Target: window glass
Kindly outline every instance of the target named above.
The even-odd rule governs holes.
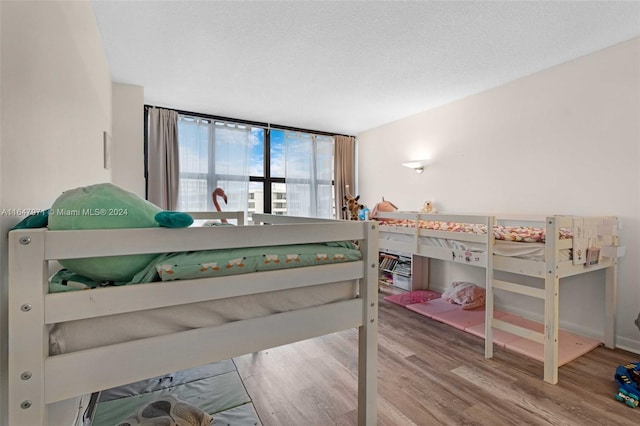
[[[263,177],[265,176],[264,171],[264,160],[265,132],[264,128],[257,128],[255,127],[251,129],[252,146],[250,168],[250,176]]]
[[[178,209],[182,211],[205,211],[218,209],[212,198],[212,191],[220,186],[229,198],[226,204],[219,201],[221,210],[246,210],[248,223],[254,212],[326,217],[336,210],[333,198],[333,169],[334,137],[309,132],[258,127],[243,123],[201,116],[180,114],[178,125],[179,157],[179,180]]]
[[[272,129],[270,133],[270,160],[271,164],[270,175],[274,178],[285,178],[285,132],[281,130]]]

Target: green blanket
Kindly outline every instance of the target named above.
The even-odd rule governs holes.
[[[106,281],[98,282],[63,269],[50,278],[49,293],[69,291],[107,286],[144,283],[159,281],[183,280],[234,275],[254,272],[284,269],[316,265],[342,263],[361,259],[361,252],[351,242],[338,242],[333,243],[259,247],[171,253],[160,254],[156,257],[129,282]]]

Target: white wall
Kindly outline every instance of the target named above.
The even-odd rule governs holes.
[[[112,137],[113,149],[112,182],[117,185],[145,199],[144,159],[144,90],[141,86],[113,83],[113,133]]]
[[[111,173],[103,168],[103,131],[111,132],[112,88],[109,72],[93,12],[88,1],[73,2],[0,2],[1,29],[0,38],[2,45],[0,74],[2,82],[0,106],[1,110],[0,207],[4,209],[47,209],[60,193],[67,189],[111,180]],[[1,368],[0,424],[6,424],[6,359],[7,248],[6,238],[1,238],[0,320]],[[9,211],[0,218],[0,235],[6,236],[9,229],[21,219]]]
[[[433,200],[440,211],[530,214],[618,215],[624,224],[621,243],[627,247],[627,256],[620,261],[618,327],[618,345],[640,353],[640,333],[633,323],[640,310],[640,286],[638,282],[640,258],[640,155],[640,39],[635,39],[441,107],[359,134],[359,192],[362,201],[371,207],[384,196],[403,210],[418,210],[425,200]],[[561,325],[591,335],[602,336],[604,320],[602,274],[595,273],[564,280],[561,286]],[[432,283],[441,289],[454,278],[472,276],[482,283],[482,275],[478,271],[458,270],[446,264],[434,262]],[[534,303],[502,295],[498,301],[520,312],[538,310]],[[404,161],[428,158],[432,159],[422,175],[400,165]]]

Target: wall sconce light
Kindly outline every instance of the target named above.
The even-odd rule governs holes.
[[[413,169],[415,172],[419,174],[423,172],[426,162],[426,160],[422,160],[418,161],[414,161],[402,163],[403,166]]]

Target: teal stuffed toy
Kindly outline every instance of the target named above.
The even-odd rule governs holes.
[[[193,223],[193,218],[185,213],[164,211],[158,207],[134,194],[109,183],[103,183],[66,191],[56,200],[48,211],[27,217],[13,229],[41,227],[46,226],[51,230],[121,229],[126,228],[150,228],[159,226],[173,228],[187,227]],[[58,261],[63,267],[77,274],[99,281],[128,282],[159,254],[148,254],[76,259],[64,259]]]

